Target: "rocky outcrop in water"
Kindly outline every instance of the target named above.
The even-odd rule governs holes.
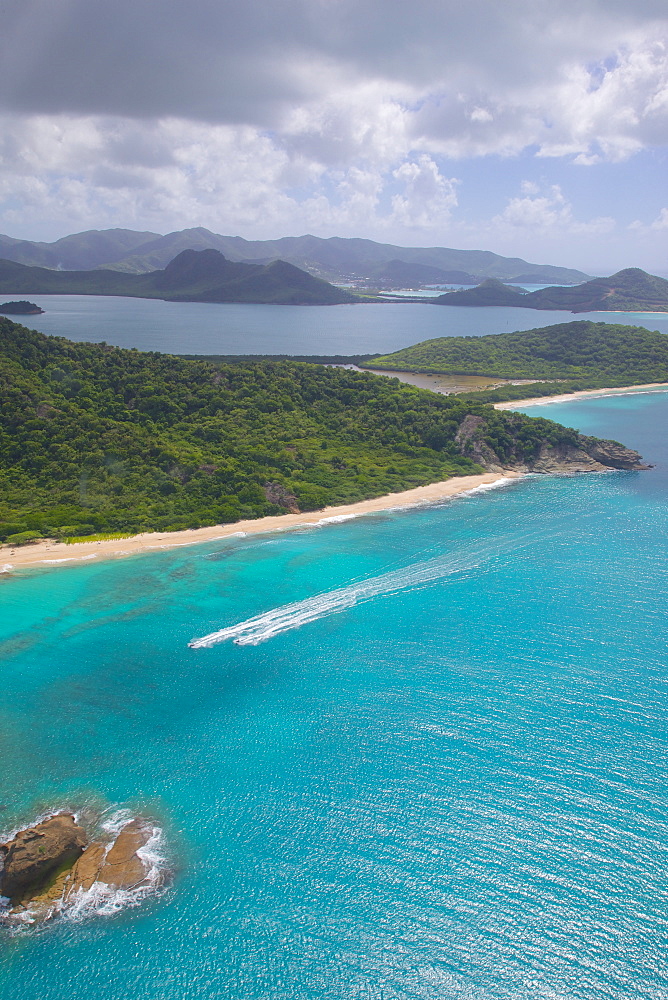
[[[613,469],[646,470],[652,467],[643,463],[640,454],[616,442],[582,435],[575,431],[570,432],[570,440],[551,441],[548,434],[543,441],[534,442],[532,450],[520,450],[521,440],[507,441],[504,454],[500,455],[493,446],[494,437],[482,415],[469,414],[464,418],[457,431],[455,441],[461,452],[489,471],[500,472],[508,468],[519,472],[552,473],[599,472]]]
[[[606,468],[623,469],[636,469],[645,470],[652,467],[642,463],[641,455],[613,440],[604,440],[593,437],[589,437],[582,435],[582,439],[586,444],[586,450],[593,460],[597,461]]]
[[[153,832],[152,828],[142,820],[136,819],[124,826],[111,846],[100,841],[91,843],[76,862],[66,883],[64,899],[81,889],[87,890],[96,882],[112,885],[120,889],[130,889],[142,882],[147,873],[146,863],[136,853],[145,847]]]
[[[4,914],[9,917],[27,915],[31,921],[48,919],[74,903],[97,883],[103,894],[119,890],[133,890],[143,886],[155,886],[155,871],[148,860],[140,855],[155,832],[154,826],[142,818],[136,818],[125,824],[116,835],[89,841],[86,833],[71,814],[58,814],[20,832],[0,848],[0,858],[5,858],[0,877],[0,893],[5,899]]]
[[[0,846],[3,864],[0,880],[0,894],[15,904],[32,898],[42,892],[63,868],[71,868],[82,853],[87,843],[85,831],[77,825],[73,815],[61,814],[49,818],[33,827],[20,831],[7,843]]]

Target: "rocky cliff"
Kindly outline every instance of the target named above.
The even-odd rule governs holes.
[[[652,467],[643,463],[640,454],[616,442],[582,435],[574,431],[569,435],[570,439],[552,442],[547,434],[543,440],[535,441],[530,449],[519,439],[506,441],[502,455],[494,446],[486,419],[480,415],[468,414],[460,425],[455,440],[462,454],[472,459],[486,469],[495,472],[511,469],[523,472],[552,473],[597,472],[613,469],[622,470],[646,470]]]

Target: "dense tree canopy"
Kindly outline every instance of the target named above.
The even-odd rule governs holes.
[[[432,339],[365,363],[370,367],[398,371],[495,376],[502,378],[588,379],[610,386],[668,380],[668,336],[639,327],[584,321],[574,321],[537,329],[477,337],[456,337]]]
[[[75,536],[102,531],[172,530],[228,522],[296,509],[309,510],[384,494],[482,470],[456,444],[457,429],[468,412],[485,416],[484,437],[502,459],[535,454],[543,442],[571,440],[576,434],[550,422],[497,411],[401,384],[395,379],[338,368],[292,362],[263,362],[219,365],[45,336],[0,318],[0,539],[31,531],[48,535]]]

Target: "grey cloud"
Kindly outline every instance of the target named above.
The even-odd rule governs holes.
[[[172,116],[221,123],[248,123],[263,127],[278,126],[286,109],[321,99],[341,85],[382,78],[388,86],[463,90],[529,86],[556,76],[565,61],[595,60],[609,54],[609,49],[648,21],[665,15],[665,3],[652,0],[563,0],[559,5],[533,0],[508,0],[503,5],[489,0],[470,0],[465,7],[448,0],[284,0],[115,0],[6,0],[0,49],[0,100],[5,109],[36,113],[108,114],[142,118]]]
[[[174,152],[173,143],[156,128],[147,123],[140,123],[125,120],[106,130],[106,154],[111,162],[121,167],[125,166],[154,168],[172,165],[174,161]]]

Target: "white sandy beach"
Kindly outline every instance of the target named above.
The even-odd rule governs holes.
[[[668,383],[653,383],[648,384],[587,390],[583,390],[566,394],[515,400],[495,403],[494,408],[501,410],[523,408],[529,406],[571,401],[580,398],[622,394],[633,391],[646,391],[657,390],[668,391]]]
[[[0,545],[0,571],[5,573],[24,568],[53,568],[84,561],[108,559],[229,538],[236,535],[279,531],[311,526],[371,513],[436,502],[483,487],[491,486],[505,480],[521,477],[521,473],[509,470],[502,473],[488,473],[463,477],[454,477],[448,480],[347,505],[328,507],[318,511],[272,516],[228,524],[175,532],[142,533],[128,538],[70,544],[46,540],[20,547]]]

